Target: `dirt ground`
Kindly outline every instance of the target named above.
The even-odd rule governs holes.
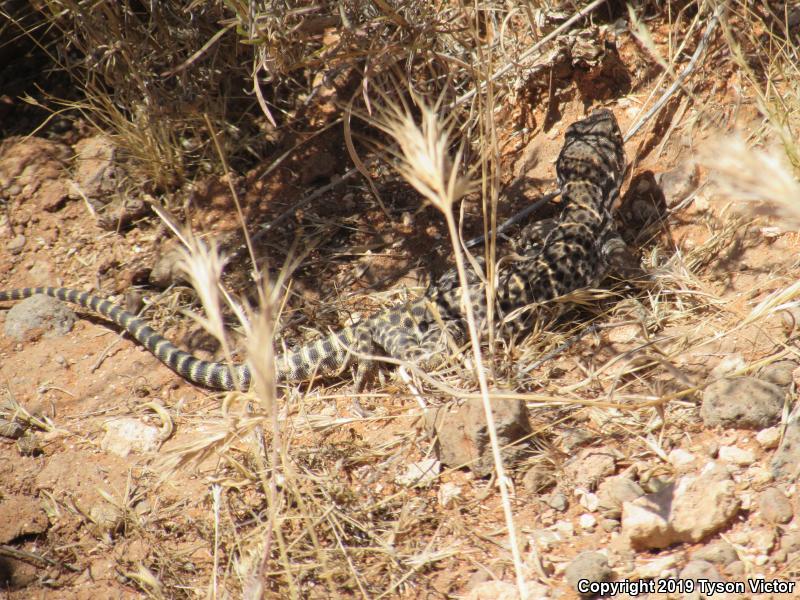
[[[0,436],[0,598],[291,597],[513,598],[515,582],[502,501],[495,479],[449,464],[428,484],[404,485],[402,473],[436,453],[415,389],[391,369],[378,375],[361,401],[372,414],[362,419],[352,411],[352,379],[279,387],[276,424],[242,394],[218,394],[190,385],[103,318],[78,309],[79,317],[67,334],[38,326],[19,339],[0,335],[0,416],[21,425],[14,436]],[[795,296],[773,297],[798,282],[800,238],[768,215],[757,218],[713,187],[708,167],[693,161],[719,132],[756,131],[761,121],[754,98],[744,94],[735,73],[722,63],[717,39],[696,68],[689,95],[678,94],[625,145],[629,165],[618,220],[646,279],[642,282],[608,280],[609,295],[596,294],[568,317],[489,353],[493,391],[519,394],[533,433],[530,453],[506,466],[515,486],[510,502],[532,598],[577,598],[570,572],[584,551],[603,554],[618,581],[796,581],[800,570],[800,509],[796,477],[774,467],[796,400],[798,364]],[[339,130],[334,130],[262,178],[271,157],[231,181],[207,175],[168,198],[194,230],[219,241],[233,257],[224,281],[242,297],[255,300],[231,188],[235,189],[252,225],[286,218],[258,242],[257,254],[274,279],[287,259],[300,256],[278,325],[278,346],[312,338],[420,290],[428,275],[449,265],[450,245],[442,217],[400,182],[386,182],[379,204],[358,175],[344,179],[309,204],[293,207],[308,191],[331,183],[351,168]],[[201,311],[195,292],[174,274],[174,235],[152,211],[135,212],[146,194],[127,197],[115,183],[131,177],[112,142],[76,115],[67,131],[19,132],[0,141],[0,184],[6,210],[0,218],[0,289],[55,285],[96,293],[139,311],[171,340],[205,358],[222,359],[221,350],[184,311]],[[503,219],[555,188],[554,166],[566,127],[593,106],[611,107],[624,134],[639,120],[646,98],[663,93],[644,49],[631,34],[619,34],[612,63],[566,73],[557,91],[522,93],[496,115],[505,185],[509,190],[498,208]],[[670,482],[703,475],[710,461],[726,466],[728,492],[739,503],[724,523],[692,540],[632,542],[625,516],[603,510],[600,490],[607,479],[624,476],[655,496]],[[733,376],[771,382],[778,362],[792,375],[780,386],[786,402],[777,421],[761,428],[710,425],[700,412],[709,384]],[[105,214],[120,215],[92,200],[105,194],[136,214],[121,228],[109,227]],[[482,232],[480,203],[466,200],[465,238]],[[445,380],[468,396],[478,388],[467,368]],[[422,387],[420,396],[434,407],[453,400],[442,388]],[[800,598],[800,591],[755,594],[748,589],[743,598]],[[656,45],[667,46],[667,24],[650,23]],[[789,518],[771,513],[772,505],[789,505]],[[698,597],[672,591],[637,597]],[[543,363],[524,373],[517,368],[546,356]],[[263,436],[268,448],[261,456],[253,436]],[[235,358],[244,356],[239,337],[234,338]],[[741,403],[754,402],[746,392],[734,390]],[[161,287],[152,283],[153,272],[164,273]]]

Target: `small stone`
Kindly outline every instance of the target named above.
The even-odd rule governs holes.
[[[598,488],[598,507],[603,515],[610,518],[618,519],[622,512],[622,506],[624,502],[631,502],[644,495],[644,491],[637,483],[626,477],[622,476],[608,478],[602,482]]]
[[[563,520],[559,520],[552,526],[553,530],[559,532],[565,539],[574,535],[574,527],[571,521]]]
[[[742,579],[747,571],[746,563],[740,560],[737,560],[727,566],[726,571],[730,579],[739,580],[737,579]]]
[[[6,248],[9,253],[16,255],[22,252],[25,246],[26,242],[26,238],[23,234],[18,234],[13,238],[6,243]]]
[[[792,520],[793,516],[793,510],[791,502],[779,488],[775,487],[770,487],[762,492],[759,501],[759,511],[762,517],[766,522],[776,524],[785,524]]]
[[[725,357],[710,373],[710,379],[718,379],[726,377],[744,369],[747,365],[743,355],[738,353]]]
[[[776,535],[773,527],[755,527],[746,531],[744,530],[732,531],[728,533],[728,538],[732,543],[745,548],[748,553],[753,554],[767,554],[774,547],[776,539]]]
[[[486,581],[478,584],[470,590],[466,598],[468,600],[519,600],[519,595],[517,587],[511,583],[500,581]]]
[[[738,555],[734,547],[730,544],[724,541],[718,541],[710,544],[697,550],[692,554],[691,558],[725,566],[730,564],[739,559]]]
[[[55,335],[64,335],[69,332],[77,319],[76,314],[60,301],[45,295],[37,294],[14,305],[7,313],[4,327],[5,335],[19,341],[28,341],[38,338],[43,332],[45,337],[51,337]]]
[[[702,580],[717,582],[725,581],[713,564],[704,560],[693,560],[686,564],[677,577],[681,580],[692,580],[696,582]]]
[[[735,446],[722,446],[719,451],[719,458],[726,462],[740,466],[748,466],[752,464],[756,461],[756,456],[752,451],[739,448]]]
[[[760,486],[774,481],[774,476],[770,470],[759,465],[753,465],[748,469],[745,480],[756,486]]]
[[[677,542],[699,542],[726,526],[739,513],[740,503],[734,483],[725,467],[713,464],[699,476],[684,476],[677,483],[668,485],[657,492],[623,504],[622,515],[622,534],[628,537],[635,548],[644,549],[663,548]]]
[[[784,388],[790,386],[793,382],[793,372],[798,367],[798,363],[792,360],[780,360],[767,365],[760,370],[759,377],[762,380]]]
[[[540,551],[548,551],[563,541],[563,536],[557,531],[550,529],[534,529],[531,534],[530,539]]]
[[[678,563],[678,557],[675,555],[667,555],[648,560],[641,564],[636,566],[636,574],[639,578],[646,579],[660,579],[667,578],[670,572],[674,570]]]
[[[613,576],[613,572],[609,565],[607,556],[598,552],[583,552],[576,557],[565,569],[565,579],[570,586],[577,591],[579,582],[584,579],[594,582],[601,582],[610,580]]]
[[[706,454],[709,458],[716,459],[718,455],[720,447],[719,441],[713,440],[708,443],[705,450]]]
[[[407,487],[415,486],[420,487],[428,487],[437,480],[441,469],[441,464],[438,460],[432,459],[424,459],[424,460],[409,464],[406,470],[403,474],[397,476],[395,480],[397,484]]]
[[[543,465],[534,465],[523,475],[522,482],[523,487],[530,493],[537,494],[542,492],[551,487],[555,484],[555,478],[553,474],[552,469],[548,468]]]
[[[713,427],[719,426],[727,428],[760,429],[774,425],[780,420],[785,396],[784,390],[773,384],[750,377],[737,377],[718,380],[708,386],[704,392],[700,413],[706,426]]]
[[[797,478],[797,465],[800,464],[800,421],[795,418],[788,422],[783,439],[770,464],[777,480],[783,477]]]
[[[576,488],[575,493],[579,499],[579,503],[582,507],[591,512],[595,512],[599,506],[599,498],[595,493],[587,492],[581,488]]]
[[[564,512],[568,508],[569,504],[566,496],[561,492],[554,492],[547,496],[544,500],[545,503],[552,508],[560,512]]]
[[[596,518],[592,514],[588,513],[583,513],[579,518],[578,523],[581,529],[586,530],[592,530],[596,527],[597,523]]]
[[[769,427],[759,431],[756,435],[757,442],[766,450],[770,450],[778,447],[780,440],[781,433],[779,427]]]
[[[791,553],[800,552],[800,529],[783,532],[780,545],[781,549],[787,553]]]
[[[593,448],[588,448],[579,452],[577,456],[566,465],[564,469],[566,478],[577,486],[591,490],[596,488],[601,481],[615,472],[616,468],[616,457],[613,453]]]
[[[486,581],[478,584],[469,591],[466,597],[467,600],[519,600],[519,593],[516,584],[500,581]]]
[[[695,461],[696,457],[691,453],[682,449],[674,449],[668,454],[668,459],[671,464],[676,467],[681,467],[689,465]]]
[[[456,501],[461,495],[462,491],[461,487],[451,482],[446,482],[438,489],[437,498],[440,505],[445,508],[454,505]]]
[[[159,430],[152,426],[147,425],[134,418],[126,417],[106,422],[103,426],[106,433],[100,445],[103,450],[124,458],[132,453],[141,454],[156,452],[160,445]]]
[[[672,169],[656,175],[655,179],[660,188],[667,206],[672,208],[679,204],[686,199],[697,189],[699,182],[699,170],[697,164],[692,161],[684,161]]]
[[[600,527],[605,531],[609,533],[616,531],[620,528],[620,520],[605,518],[600,520]]]
[[[425,412],[426,425],[429,433],[436,440],[435,447],[439,460],[446,465],[456,467],[464,465],[479,477],[485,477],[494,472],[494,462],[488,432],[483,404],[480,399],[471,399],[459,406],[430,409]],[[507,466],[524,456],[530,444],[531,429],[527,407],[524,401],[507,400],[495,403],[492,407],[494,421],[499,443],[503,450],[503,458]]]

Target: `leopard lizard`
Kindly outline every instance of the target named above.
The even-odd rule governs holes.
[[[574,290],[598,284],[608,267],[610,250],[617,239],[611,214],[612,204],[618,195],[625,167],[623,140],[615,117],[609,109],[599,109],[568,127],[556,165],[562,208],[546,234],[533,236],[522,244],[519,252],[498,262],[494,284],[494,314],[500,319],[511,317],[511,326],[523,327],[525,319],[513,317],[517,309],[554,299]],[[279,355],[276,359],[276,375],[279,380],[300,381],[315,374],[330,375],[355,365],[356,388],[360,387],[370,366],[364,356],[385,356],[427,367],[439,364],[449,340],[459,342],[464,339],[466,328],[461,307],[462,293],[455,271],[451,270],[436,281],[422,297],[384,310],[358,323]],[[149,326],[145,320],[101,297],[73,289],[57,287],[31,287],[0,292],[0,301],[20,300],[40,293],[93,310],[120,326],[164,364],[189,381],[213,389],[232,390],[250,388],[251,374],[248,366],[205,361],[181,350]],[[467,274],[477,320],[486,319],[485,277],[473,268]]]

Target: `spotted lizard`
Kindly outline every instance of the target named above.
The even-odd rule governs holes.
[[[519,245],[518,252],[499,261],[494,274],[494,315],[518,328],[525,327],[526,320],[517,309],[551,300],[580,288],[596,285],[606,272],[610,255],[621,242],[615,232],[610,208],[618,195],[625,166],[623,142],[615,116],[608,109],[599,109],[568,127],[556,167],[561,197],[560,212],[544,235],[534,235]],[[276,375],[279,380],[298,381],[316,375],[332,375],[354,365],[356,388],[360,387],[371,365],[367,356],[384,356],[430,368],[440,363],[451,342],[459,343],[465,339],[466,326],[461,305],[462,291],[455,270],[451,270],[434,282],[421,297],[383,310],[363,321],[281,354],[276,359]],[[57,287],[33,287],[0,292],[0,301],[20,300],[40,293],[95,311],[121,327],[162,362],[188,381],[210,388],[226,390],[249,389],[252,372],[246,364],[236,365],[202,360],[178,348],[148,325],[146,321],[105,299],[87,292]],[[480,322],[487,317],[485,280],[479,260],[466,274],[476,317]]]

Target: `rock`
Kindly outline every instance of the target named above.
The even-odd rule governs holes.
[[[591,582],[601,582],[608,581],[613,577],[613,572],[609,565],[607,556],[598,552],[583,552],[576,557],[565,569],[565,579],[570,586],[577,591],[579,582],[583,580],[587,580]]]
[[[580,516],[578,522],[579,526],[582,530],[589,531],[593,530],[597,525],[597,521],[595,517],[590,513],[585,513]]]
[[[425,415],[426,423],[429,433],[436,438],[435,448],[438,456],[442,463],[449,466],[467,466],[479,477],[489,476],[495,469],[482,401],[478,399],[472,399],[454,408],[441,407],[426,411]],[[506,465],[512,464],[528,450],[531,429],[526,405],[524,401],[504,400],[493,404],[493,415],[500,447],[506,447],[503,451],[503,458]],[[524,442],[511,446],[520,439]]]
[[[721,379],[709,385],[704,392],[700,413],[705,425],[711,427],[721,426],[727,428],[761,429],[774,425],[779,421],[784,403],[785,391],[774,384],[750,377],[737,377]]]
[[[636,566],[635,573],[638,578],[645,579],[664,579],[674,577],[675,570],[679,562],[678,556],[672,554],[654,558]]]
[[[103,425],[106,433],[101,442],[101,449],[124,458],[132,453],[139,454],[156,452],[160,445],[159,432],[157,428],[145,424],[134,418],[126,417],[107,422]]]
[[[742,580],[745,574],[749,569],[744,561],[737,560],[727,566],[726,571],[730,578],[736,580]]]
[[[88,198],[93,199],[108,197],[117,190],[118,176],[115,165],[116,148],[110,138],[103,135],[96,135],[79,141],[74,147],[76,158],[76,166],[73,178],[75,190],[71,195],[77,199],[82,195]]]
[[[35,339],[42,335],[49,337],[56,335],[63,335],[69,332],[77,319],[76,314],[61,302],[48,296],[37,294],[20,302],[12,307],[7,313],[4,328],[5,335],[19,341],[26,341]]]
[[[734,353],[722,359],[711,371],[709,375],[712,380],[723,378],[729,376],[733,376],[734,373],[743,369],[748,365],[744,357],[741,353]]]
[[[792,360],[780,360],[765,366],[759,371],[758,377],[762,380],[784,388],[790,387],[794,380],[793,372],[798,368],[798,363]]]
[[[89,516],[92,522],[92,528],[97,536],[108,539],[120,529],[123,523],[123,515],[119,508],[104,501],[92,506],[89,512]]]
[[[13,238],[6,243],[6,248],[10,254],[16,255],[22,252],[27,241],[25,235],[19,234]]]
[[[721,446],[718,453],[719,459],[729,463],[741,466],[748,466],[752,464],[756,461],[756,456],[752,451],[739,448],[735,446]]]
[[[550,529],[534,529],[531,533],[529,540],[531,544],[535,544],[535,547],[542,551],[549,551],[555,546],[559,544],[564,540],[564,536],[556,530]]]
[[[663,194],[666,203],[669,208],[673,208],[689,197],[695,190],[698,186],[699,180],[699,170],[697,164],[692,161],[684,161],[672,169],[656,175],[655,179]]]
[[[738,514],[740,503],[734,484],[727,470],[719,465],[715,465],[697,477],[691,476],[682,477],[677,484],[669,484],[659,491],[623,504],[622,517],[622,534],[628,537],[635,548],[642,549],[663,548],[678,542],[690,542],[695,543],[704,539],[723,528]]]
[[[775,487],[770,487],[763,491],[760,496],[758,505],[761,516],[766,522],[773,524],[785,524],[792,520],[793,516],[793,510],[791,502],[779,488]]]
[[[800,530],[790,530],[783,533],[780,544],[780,548],[788,554],[791,553],[800,552]]]
[[[756,434],[756,441],[766,450],[776,449],[780,441],[781,433],[779,427],[768,427],[770,428],[763,429]]]
[[[7,137],[0,145],[0,196],[17,200],[31,200],[45,182],[59,179],[66,175],[66,168],[71,152],[66,145],[42,138],[25,136],[25,137]]]
[[[54,212],[62,207],[69,196],[67,182],[63,179],[50,179],[42,183],[36,195],[36,200],[45,211]]]
[[[595,437],[591,432],[580,429],[571,429],[562,433],[560,437],[560,442],[563,450],[567,455],[572,455],[576,453],[579,447],[583,446],[595,441]]]
[[[0,497],[0,544],[8,544],[23,536],[33,536],[45,533],[50,525],[47,516],[40,506],[40,502],[35,497],[2,493]]]
[[[175,244],[170,247],[165,248],[159,255],[158,259],[150,271],[149,280],[152,285],[160,289],[165,289],[174,284],[186,282],[186,275],[180,267],[180,261],[184,255],[180,245]]]
[[[718,541],[710,544],[697,550],[692,554],[692,558],[701,561],[706,561],[715,564],[725,566],[739,559],[737,553],[732,545],[724,541]]]
[[[783,439],[770,464],[776,479],[783,477],[797,478],[798,474],[798,465],[800,465],[800,420],[795,418],[788,422]]]
[[[405,473],[397,476],[395,480],[397,484],[407,487],[415,486],[420,487],[427,487],[437,480],[441,469],[441,463],[434,459],[425,459],[408,465]]]
[[[692,560],[683,567],[678,576],[678,580],[692,580],[696,582],[700,580],[706,580],[712,582],[720,582],[725,580],[720,574],[713,564],[704,560]],[[697,598],[701,598],[698,594]]]
[[[682,467],[686,467],[692,464],[696,459],[695,455],[685,450],[677,448],[669,452],[668,459],[670,463],[677,468]]]
[[[462,491],[461,487],[451,482],[447,482],[441,485],[437,493],[437,499],[440,505],[441,506],[446,508],[455,504],[457,499],[462,495]]]
[[[600,520],[600,525],[603,530],[609,533],[616,531],[620,528],[620,523],[618,519],[605,518]]]
[[[135,221],[149,214],[150,210],[149,206],[145,201],[140,198],[135,198],[127,197],[125,198],[117,198],[107,204],[97,211],[98,219],[98,225],[102,228],[108,231],[119,231],[124,230]]]
[[[644,491],[637,483],[626,477],[622,476],[608,478],[602,482],[598,488],[599,508],[602,514],[607,517],[613,519],[619,519],[622,513],[622,506],[624,502],[631,502],[644,495]]]
[[[555,478],[553,474],[552,469],[548,468],[543,465],[534,465],[522,476],[522,484],[529,493],[535,494],[540,493],[551,487],[555,484]]]
[[[553,493],[544,498],[544,502],[549,506],[555,510],[562,512],[566,511],[569,505],[568,501],[565,495],[561,492],[553,492]]]
[[[763,555],[767,554],[774,548],[776,541],[776,530],[772,527],[759,527],[751,530],[749,536],[745,539],[738,539],[739,543],[750,550],[757,552]],[[732,541],[737,542],[737,538],[731,537]]]
[[[564,467],[565,477],[579,487],[590,489],[595,489],[601,480],[613,474],[616,469],[616,457],[609,451],[588,448],[581,451]]]
[[[478,584],[470,590],[466,597],[467,600],[519,600],[519,593],[516,585],[511,583],[499,581],[487,581]]]

